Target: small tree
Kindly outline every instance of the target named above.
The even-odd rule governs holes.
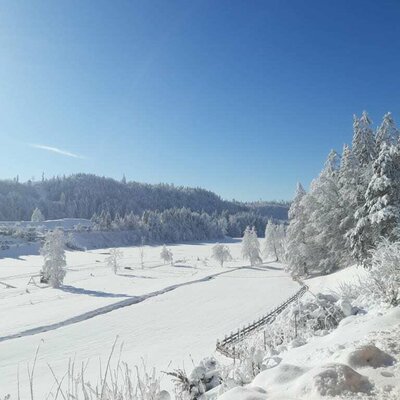
[[[41,249],[41,254],[44,258],[44,264],[41,271],[43,281],[48,282],[53,287],[59,287],[63,282],[66,272],[65,240],[63,232],[60,230],[56,230],[47,233],[44,244]]]
[[[229,248],[225,245],[218,243],[212,247],[212,257],[215,258],[220,264],[222,268],[225,261],[230,261],[232,258]]]
[[[114,248],[110,250],[110,256],[106,258],[106,262],[109,267],[113,270],[115,274],[117,274],[119,267],[118,260],[122,258],[123,256],[123,252],[120,250]]]
[[[372,294],[384,302],[394,306],[400,305],[400,242],[389,243],[391,242],[386,239],[382,239],[376,249],[372,251],[370,277],[370,281],[367,285]]]
[[[262,261],[260,254],[260,246],[255,228],[251,228],[248,226],[245,231],[242,241],[242,255],[245,260],[249,260],[251,265],[255,265],[257,263],[261,263]]]
[[[163,261],[164,261],[164,265],[166,263],[171,263],[172,266],[173,264],[173,255],[171,251],[172,250],[167,249],[165,244],[164,244],[161,251],[160,256]]]
[[[139,248],[140,256],[140,258],[141,268],[144,269],[144,245],[145,241],[143,237],[141,240],[141,244]]]
[[[41,222],[45,220],[45,219],[40,209],[39,208],[35,208],[32,214],[31,218],[31,222]]]

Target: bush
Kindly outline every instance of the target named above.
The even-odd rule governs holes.
[[[375,297],[387,304],[394,306],[400,305],[400,242],[391,243],[386,239],[382,239],[376,249],[372,251],[371,266],[367,287],[369,292]]]

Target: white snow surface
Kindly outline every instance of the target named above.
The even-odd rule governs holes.
[[[168,246],[174,255],[175,266],[164,265],[160,259],[161,246],[145,246],[145,266],[141,269],[139,247],[120,248],[124,254],[118,276],[106,265],[105,260],[109,253],[109,249],[67,252],[67,274],[62,288],[56,289],[28,283],[31,277],[38,283],[37,275],[42,265],[42,257],[37,255],[25,255],[0,259],[0,398],[9,392],[15,400],[17,392],[17,370],[19,365],[21,398],[28,398],[27,364],[32,365],[36,349],[40,345],[35,372],[34,387],[37,399],[46,398],[54,383],[48,363],[59,378],[67,371],[69,359],[74,359],[77,366],[89,360],[85,377],[96,384],[99,374],[99,357],[104,367],[116,336],[123,345],[122,359],[133,367],[144,359],[148,367],[156,367],[158,371],[185,367],[189,374],[194,363],[214,353],[217,339],[262,315],[298,290],[298,285],[283,270],[281,265],[272,263],[250,268],[240,257],[240,241],[233,240],[227,243],[234,259],[222,268],[211,257],[211,249],[214,243],[198,243]],[[162,386],[170,390],[171,384],[168,377],[163,377]]]
[[[279,354],[280,362],[274,366],[261,372],[248,387],[232,389],[221,396],[217,400],[258,400],[347,399],[400,399],[400,307],[389,309],[377,307],[364,314],[348,316],[341,321],[337,329],[324,336],[316,336],[300,347],[292,346]],[[306,282],[313,292],[337,291],[341,282],[357,281],[365,272],[361,269],[354,266],[331,275],[311,279]]]

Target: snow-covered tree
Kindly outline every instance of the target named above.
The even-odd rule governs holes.
[[[41,254],[44,258],[44,264],[41,271],[42,278],[45,282],[49,282],[52,287],[59,287],[63,282],[66,272],[65,267],[66,267],[65,244],[64,233],[60,230],[55,230],[47,233],[41,250]]]
[[[233,258],[232,257],[229,249],[228,246],[218,243],[212,247],[212,257],[218,261],[220,264],[222,268],[224,264],[224,262],[229,261]]]
[[[345,239],[340,229],[340,222],[344,213],[340,203],[340,196],[338,183],[339,163],[339,157],[335,151],[331,151],[320,175],[312,182],[310,192],[301,197],[300,206],[296,200],[294,205],[300,212],[296,217],[291,219],[288,231],[288,260],[289,270],[295,275],[307,275],[312,267],[313,272],[327,273],[343,265],[344,247]]]
[[[382,148],[383,144],[386,144],[388,146],[397,144],[399,137],[399,131],[396,126],[393,117],[389,111],[383,118],[382,124],[379,127],[376,134],[376,146],[378,153]]]
[[[32,222],[41,222],[45,220],[45,219],[40,209],[39,208],[35,208],[32,214],[31,219]]]
[[[356,213],[356,224],[349,234],[354,256],[360,263],[368,265],[370,257],[370,252],[377,244],[382,237],[394,241],[399,239],[400,213],[400,149],[398,145],[392,146],[388,146],[383,142],[379,156],[373,165],[373,175],[366,191],[365,196],[365,203]]]
[[[139,248],[140,260],[141,268],[144,269],[144,246],[145,240],[142,236],[141,243]]]
[[[260,246],[256,231],[254,227],[253,228],[247,227],[244,234],[242,241],[242,255],[244,260],[249,260],[251,265],[263,262],[260,255]]]
[[[164,244],[161,251],[160,256],[163,261],[164,261],[164,265],[166,263],[171,263],[172,266],[173,262],[173,255],[171,250],[167,249],[166,245]]]
[[[106,258],[106,260],[107,266],[111,268],[115,274],[117,274],[119,267],[118,261],[122,258],[123,258],[123,252],[120,250],[115,248],[111,248],[109,253],[111,254]]]
[[[287,231],[286,259],[288,264],[288,270],[295,276],[307,274],[307,261],[305,251],[306,240],[305,233],[305,229],[307,222],[307,216],[305,213],[303,202],[306,193],[301,183],[297,184],[296,192],[289,211],[289,225]]]
[[[336,152],[331,151],[325,164],[324,168],[317,179],[312,182],[311,189],[304,202],[306,212],[309,216],[309,223],[306,225],[305,232],[307,239],[307,257],[309,265],[313,268],[315,272],[324,273],[328,273],[345,265],[347,260],[345,248],[345,241],[344,232],[341,231],[340,223],[347,212],[342,206],[339,188],[339,158]]]
[[[375,139],[373,131],[371,127],[371,122],[369,118],[367,113],[364,111],[359,119],[355,115],[353,126],[354,131],[352,145],[352,149],[355,156],[361,167],[362,166],[366,166],[374,160],[376,156],[376,148]]]
[[[276,224],[269,220],[266,226],[265,233],[265,238],[263,252],[263,256],[266,258],[273,258],[277,261],[283,261],[285,252],[285,238],[286,234],[284,224]]]
[[[374,173],[366,192],[366,205],[369,219],[378,237],[385,237],[393,241],[397,239],[399,234],[398,230],[400,225],[400,145],[390,146],[383,144],[378,158],[374,163],[373,167]]]

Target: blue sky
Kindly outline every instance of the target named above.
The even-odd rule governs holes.
[[[163,182],[208,188],[227,198],[246,200],[291,198],[297,180],[307,185],[318,172],[330,148],[341,150],[343,143],[351,141],[352,115],[366,109],[376,125],[387,110],[400,122],[400,3],[396,1],[331,1],[325,0],[203,1],[83,1],[10,1],[0,1],[0,178],[19,176],[23,180],[35,177],[81,172],[95,173],[120,179],[124,172],[128,180],[154,183]]]

